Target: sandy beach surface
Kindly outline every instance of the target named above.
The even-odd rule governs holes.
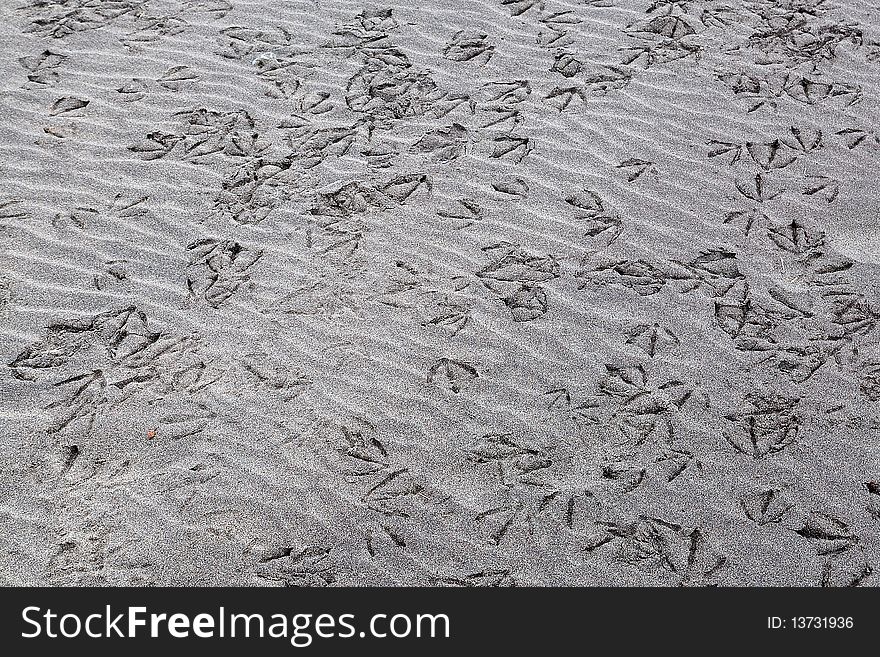
[[[864,0],[438,0],[367,5],[351,0],[2,0],[0,12],[0,582],[6,585],[750,585],[871,586],[880,582],[880,7]]]

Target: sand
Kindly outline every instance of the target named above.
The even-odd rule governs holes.
[[[855,1],[444,0],[367,6],[347,0],[11,0],[0,3],[0,419],[0,581],[7,585],[875,585],[880,557],[880,232],[879,223],[880,9]]]

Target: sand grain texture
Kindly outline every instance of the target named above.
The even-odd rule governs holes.
[[[366,6],[353,2],[221,0],[11,0],[0,3],[0,104],[0,394],[0,572],[6,585],[875,585],[880,564],[880,236],[878,214],[880,8],[862,1],[447,0]]]

